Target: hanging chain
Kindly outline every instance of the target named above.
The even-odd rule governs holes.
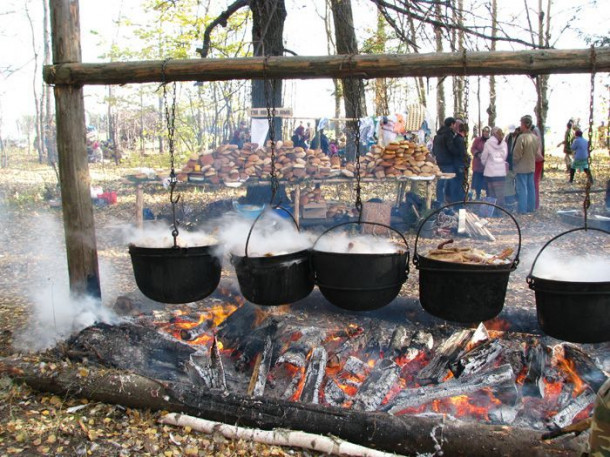
[[[468,176],[469,166],[468,141],[468,122],[469,84],[469,80],[467,74],[467,57],[466,50],[464,47],[462,56],[463,72],[463,121],[467,128],[464,137],[465,151],[463,155],[464,168],[462,180],[462,186],[464,194],[464,202],[468,201],[469,187],[469,178]]]
[[[275,125],[275,119],[276,109],[275,102],[276,80],[269,80],[267,73],[268,62],[269,56],[266,56],[263,62],[263,86],[267,112],[267,117],[269,128],[269,134],[271,154],[271,168],[270,172],[271,192],[271,196],[270,205],[273,206],[275,198],[279,189],[279,180],[276,171],[276,158]],[[271,90],[271,94],[269,94],[269,85]]]
[[[354,101],[352,96],[353,111],[356,117],[355,126],[354,138],[356,149],[356,197],[355,206],[358,212],[358,223],[360,224],[362,217],[362,208],[363,206],[361,196],[361,184],[360,141],[361,117],[361,105],[362,89],[361,80],[357,78],[352,78],[351,82],[356,84],[356,91],[355,89],[356,100]],[[353,53],[350,57],[350,69],[352,65]]]
[[[166,72],[166,66],[170,59],[165,59],[162,64],[162,76],[163,98],[167,131],[168,144],[170,156],[170,180],[169,184],[170,188],[170,200],[172,212],[172,225],[173,247],[177,249],[177,238],[179,234],[178,223],[176,217],[176,206],[180,199],[180,195],[174,196],[177,179],[175,172],[174,141],[175,129],[176,90],[176,82],[172,82],[171,97],[171,107],[168,103]]]
[[[591,47],[591,70],[590,93],[589,116],[588,149],[587,164],[589,174],[588,174],[585,186],[585,198],[583,202],[584,224],[585,229],[587,229],[588,219],[587,221],[588,214],[588,210],[590,206],[590,192],[592,184],[592,178],[591,165],[592,161],[591,157],[593,137],[594,98],[596,67],[596,53],[593,44]]]

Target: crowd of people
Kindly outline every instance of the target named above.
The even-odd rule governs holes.
[[[436,197],[438,205],[454,203],[464,200],[465,192],[464,180],[471,166],[472,178],[470,186],[473,198],[480,200],[484,191],[488,200],[502,207],[516,205],[517,212],[521,214],[533,213],[540,207],[539,187],[544,161],[541,136],[530,115],[525,115],[520,120],[520,125],[506,134],[500,127],[484,127],[480,135],[473,140],[469,155],[466,149],[465,137],[467,132],[467,126],[462,120],[451,117],[447,117],[434,138],[432,151],[441,170],[445,173],[455,173],[455,178],[438,181]],[[564,140],[559,146],[563,145],[566,156],[566,170],[569,174],[569,182],[573,182],[575,172],[582,169],[587,175],[588,179],[594,180],[588,168],[588,142],[583,138],[581,130],[570,121]]]

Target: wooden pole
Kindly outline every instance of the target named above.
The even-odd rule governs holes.
[[[62,63],[43,67],[44,82],[51,84],[87,84],[98,85],[176,81],[215,81],[239,79],[315,79],[355,77],[364,78],[469,75],[499,75],[518,74],[533,75],[546,74],[589,73],[592,68],[591,49],[558,50],[554,49],[540,50],[483,52],[410,54],[354,55],[313,56],[219,59],[179,59],[167,61],[163,72],[164,61],[115,62],[107,63],[82,63],[78,62]],[[598,72],[610,72],[610,47],[600,47],[595,50],[595,67]]]
[[[138,184],[136,190],[136,209],[135,207],[136,213],[136,227],[141,230],[143,229],[143,211],[144,207],[143,188],[141,184]]]
[[[101,297],[94,221],[85,137],[85,113],[82,86],[57,83],[54,88],[56,110],[57,144],[61,193],[70,288],[71,292],[76,295],[90,295],[96,297]],[[53,61],[55,65],[81,62],[79,7],[78,0],[50,0],[50,6],[52,33]]]

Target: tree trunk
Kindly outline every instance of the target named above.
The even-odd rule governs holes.
[[[386,78],[377,78],[375,81],[375,113],[379,115],[389,114],[389,106],[388,99],[387,82]],[[377,11],[377,27],[375,53],[385,53],[385,43],[387,40],[387,34],[385,28],[385,20],[381,12]]]
[[[364,81],[360,78],[346,78],[342,80],[345,115],[348,120],[346,124],[346,128],[348,135],[346,149],[346,157],[349,162],[355,160],[357,153],[360,149],[355,140],[358,128],[356,119],[363,117],[367,115],[365,98]],[[358,47],[355,32],[351,4],[351,0],[331,0],[331,6],[335,31],[335,35],[337,51],[338,55],[346,55],[345,64],[348,68],[351,68],[349,55],[358,55]]]
[[[445,455],[477,457],[487,457],[492,455],[567,456],[578,455],[586,438],[581,437],[570,440],[542,441],[540,432],[503,426],[464,423],[438,417],[395,416],[385,413],[373,413],[279,400],[270,398],[248,397],[166,382],[162,383],[133,373],[126,373],[90,366],[86,377],[80,376],[78,367],[59,364],[56,370],[40,370],[39,365],[0,358],[0,374],[7,375],[36,389],[61,395],[70,395],[131,408],[143,408],[159,411],[180,412],[211,420],[266,429],[286,428],[319,434],[330,434],[355,443],[390,452],[409,455],[434,452],[435,444],[439,444]]]
[[[57,141],[63,214],[70,289],[74,295],[89,295],[95,297],[101,297],[100,283],[92,202],[90,195],[90,181],[85,140],[85,113],[82,87],[71,85],[56,85],[54,89],[57,118]],[[79,7],[78,0],[51,0],[51,20],[53,35],[53,65],[60,65],[66,62],[81,62]]]
[[[487,109],[488,119],[488,125],[492,127],[496,125],[496,100],[497,96],[496,91],[496,85],[495,76],[491,74],[489,81],[490,89],[490,100],[489,105]],[[497,0],[492,0],[492,30],[491,32],[494,39],[497,35],[498,30],[497,15]],[[492,39],[490,46],[491,51],[496,51],[496,41]]]
[[[444,78],[438,78],[437,81],[437,98],[436,96],[437,113],[439,123],[438,128],[440,126],[446,117],[445,104]],[[442,31],[440,27],[436,26],[434,29],[436,45],[436,53],[443,53]],[[442,11],[440,2],[438,2],[435,7],[436,20],[440,22],[442,19]]]
[[[252,0],[250,6],[253,16],[252,38],[254,49],[254,56],[282,56],[284,52],[283,39],[284,24],[287,14],[284,0]],[[282,79],[256,79],[252,81],[252,108],[278,107],[282,107]],[[282,119],[276,116],[273,123],[274,127],[274,139],[281,139]]]

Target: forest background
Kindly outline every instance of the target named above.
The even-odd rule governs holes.
[[[336,55],[344,40],[357,53],[415,53],[557,48],[566,49],[609,44],[610,12],[596,0],[525,0],[518,2],[503,0],[457,0],[453,2],[383,0],[283,0],[276,3],[286,9],[283,38],[284,55]],[[441,118],[467,110],[471,126],[498,125],[505,128],[518,123],[519,116],[530,113],[546,131],[547,153],[561,153],[558,144],[569,117],[588,127],[590,75],[579,75],[468,77],[427,78],[397,78],[364,81],[364,112],[372,116],[404,113],[409,105],[423,104],[433,131]],[[239,9],[228,18],[226,27],[219,25],[211,29],[209,58],[245,57],[258,53],[252,37],[253,12],[257,4],[276,4],[275,0],[226,1],[192,0],[108,0],[104,2],[80,1],[82,62],[201,58],[197,50],[202,47],[205,29],[224,11],[243,4],[251,7]],[[54,108],[51,88],[42,83],[42,65],[51,63],[47,0],[4,0],[0,6],[0,78],[0,145],[18,145],[30,152],[38,151],[42,162],[46,158],[45,138],[53,129]],[[164,150],[163,99],[158,84],[84,88],[87,124],[125,151],[151,152]],[[185,157],[225,142],[241,119],[247,119],[253,96],[250,80],[198,84],[180,83],[178,91],[177,123],[177,152]],[[355,95],[336,80],[285,80],[278,103],[293,109],[294,118],[284,123],[283,137],[288,138],[291,130],[301,120],[350,117],[349,104],[341,99]],[[595,125],[608,124],[610,89],[608,73],[596,77]],[[334,22],[348,11],[352,16],[338,22],[353,22],[353,36],[342,37]]]

